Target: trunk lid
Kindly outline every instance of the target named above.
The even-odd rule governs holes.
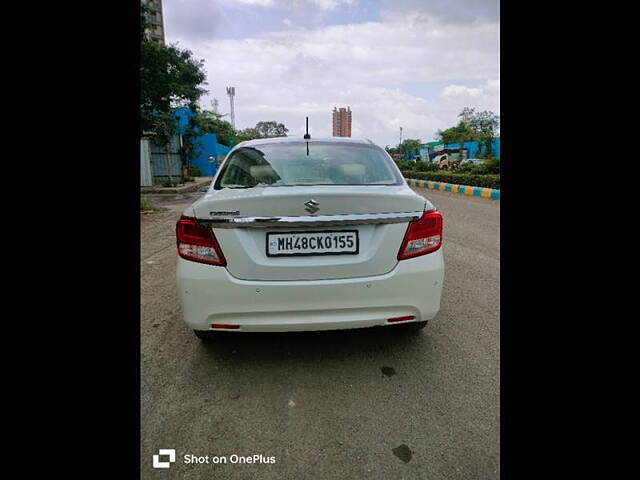
[[[305,203],[312,199],[319,203],[318,215],[327,215],[404,212],[422,210],[425,200],[406,186],[367,186],[301,186],[259,187],[247,189],[224,189],[211,191],[193,205],[196,217],[202,219],[208,219],[214,216],[225,216],[217,214],[212,215],[211,212],[238,212],[237,216],[246,217],[277,216],[305,216],[311,214],[306,209]]]
[[[227,270],[236,278],[247,280],[312,280],[350,278],[380,275],[390,272],[397,265],[397,255],[407,227],[407,222],[388,224],[371,224],[344,226],[314,226],[312,221],[303,227],[212,228],[227,260]],[[309,186],[261,187],[246,189],[226,189],[210,191],[192,206],[192,215],[199,219],[250,217],[304,217],[361,214],[398,213],[423,211],[427,202],[405,185],[391,186]],[[293,256],[270,257],[266,254],[267,233],[344,231],[357,230],[359,249],[358,254]],[[317,204],[317,211],[310,213],[305,204],[313,199]]]

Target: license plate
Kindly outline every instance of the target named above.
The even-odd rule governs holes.
[[[357,254],[359,250],[359,246],[358,231],[353,230],[339,231],[303,232],[288,232],[268,233],[266,241],[266,250],[267,256],[327,255],[348,254]]]

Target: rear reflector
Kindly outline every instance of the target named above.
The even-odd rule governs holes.
[[[212,328],[223,329],[239,329],[240,327],[239,325],[223,324],[215,324],[215,323],[211,325]]]
[[[204,227],[200,226],[195,218],[191,218],[183,215],[176,224],[176,234],[178,253],[180,257],[191,261],[213,265],[221,266],[225,266],[226,262],[219,245],[211,228]]]
[[[389,323],[404,321],[413,320],[415,319],[415,316],[401,316],[403,317],[398,317],[390,318],[386,321]]]
[[[441,246],[442,242],[443,223],[442,214],[434,209],[429,211],[425,211],[419,220],[410,222],[400,249],[398,253],[398,260],[402,260],[424,255],[438,250]]]

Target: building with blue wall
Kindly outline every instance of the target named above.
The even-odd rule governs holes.
[[[407,153],[404,159],[408,159],[415,155],[419,155],[426,162],[428,154],[430,160],[438,154],[436,148],[453,149],[460,149],[460,143],[444,144],[440,142],[431,142],[421,145],[416,151]],[[471,142],[464,142],[463,148],[467,149],[467,158],[479,158],[484,152],[486,147],[485,147],[484,143],[475,141]],[[495,138],[492,143],[492,156],[500,159],[500,138]]]
[[[214,133],[206,133],[196,139],[194,145],[195,149],[198,153],[197,157],[189,160],[187,165],[198,167],[204,176],[214,176],[221,161],[231,148],[218,142],[217,137]],[[188,126],[189,120],[194,114],[188,107],[181,107],[175,111],[178,121],[179,132],[182,136]],[[213,157],[216,161],[212,163],[208,161],[209,157]]]
[[[475,142],[464,142],[463,148],[467,149],[467,158],[479,158],[485,151],[486,147],[483,143]],[[491,147],[492,152],[491,153],[493,157],[500,158],[500,138],[494,138]],[[460,143],[454,143],[452,144],[447,144],[445,148],[455,149],[460,148]]]

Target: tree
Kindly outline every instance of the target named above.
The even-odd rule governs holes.
[[[449,168],[457,167],[462,160],[464,149],[465,151],[464,143],[478,139],[478,135],[469,124],[464,121],[460,121],[456,126],[443,130],[438,130],[436,133],[436,139],[444,144],[445,148],[450,144],[458,143],[460,146],[458,159],[456,160],[451,159],[441,160],[440,165],[445,165]]]
[[[460,121],[457,126],[449,128],[445,130],[438,130],[436,134],[436,139],[446,145],[456,143],[460,143],[462,149],[465,142],[476,141],[480,139],[480,135],[467,123]]]
[[[187,125],[182,134],[182,138],[181,157],[183,162],[183,166],[189,162],[189,160],[196,158],[200,153],[201,150],[196,143],[195,140],[201,136],[204,132],[201,127],[201,123],[199,119],[199,112],[196,112],[195,115],[190,116]]]
[[[238,132],[237,133],[237,137],[239,142],[245,141],[249,140],[262,138],[256,128],[247,128]]]
[[[483,142],[485,146],[484,156],[489,157],[492,153],[492,144],[494,139],[498,135],[499,127],[499,116],[490,111],[484,111],[478,112],[473,108],[465,107],[459,115],[463,122],[469,125],[469,127],[477,133],[479,141]]]
[[[398,148],[396,147],[391,147],[387,145],[386,147],[385,145],[385,149],[389,155],[393,155],[399,153]]]
[[[281,137],[286,136],[289,130],[286,128],[284,124],[273,121],[262,121],[257,123],[255,128],[262,137],[263,138]]]
[[[169,162],[169,147],[171,140],[178,132],[178,126],[174,111],[176,107],[184,105],[196,109],[198,100],[206,91],[201,87],[206,84],[206,75],[203,69],[204,62],[193,58],[192,51],[179,49],[176,45],[166,46],[150,41],[146,34],[149,25],[147,16],[151,11],[145,1],[140,1],[140,32],[141,48],[140,79],[141,83],[140,102],[140,136],[151,132],[155,138],[155,142],[166,146],[166,155],[169,180],[173,184]]]
[[[420,139],[405,139],[397,148],[398,153],[406,154],[420,147],[421,143]]]
[[[142,0],[140,4],[140,32],[141,48],[140,79],[141,83],[140,102],[141,121],[140,126],[140,135],[146,132],[164,128],[160,123],[176,119],[167,117],[173,109],[179,106],[188,106],[195,110],[197,106],[197,101],[207,91],[201,87],[206,84],[206,75],[204,71],[204,61],[194,59],[191,51],[180,49],[175,45],[167,46],[151,41],[147,37],[146,32],[149,26],[147,16],[151,11],[146,1]]]
[[[239,141],[242,141],[255,139],[279,137],[287,136],[288,130],[284,124],[273,121],[259,121],[254,128],[247,128],[237,133],[237,137]]]
[[[438,130],[435,137],[439,141],[445,144],[460,143],[462,148],[464,143],[474,141],[481,142],[478,146],[478,151],[482,151],[481,147],[483,143],[485,148],[484,156],[491,156],[492,143],[497,134],[499,127],[499,116],[490,111],[483,111],[479,112],[472,108],[466,106],[458,116],[461,119],[457,125],[444,130]]]
[[[191,51],[179,49],[175,46],[166,46],[144,40],[141,44],[141,94],[140,98],[141,120],[141,133],[149,130],[153,131],[155,127],[154,121],[157,114],[169,114],[173,108],[184,105],[196,110],[198,99],[207,91],[200,86],[206,84],[206,76],[203,70],[203,61],[194,60]]]
[[[216,134],[218,142],[227,146],[237,143],[237,133],[229,121],[223,120],[224,115],[213,111],[203,110],[197,112],[193,120],[203,133],[212,133]]]

